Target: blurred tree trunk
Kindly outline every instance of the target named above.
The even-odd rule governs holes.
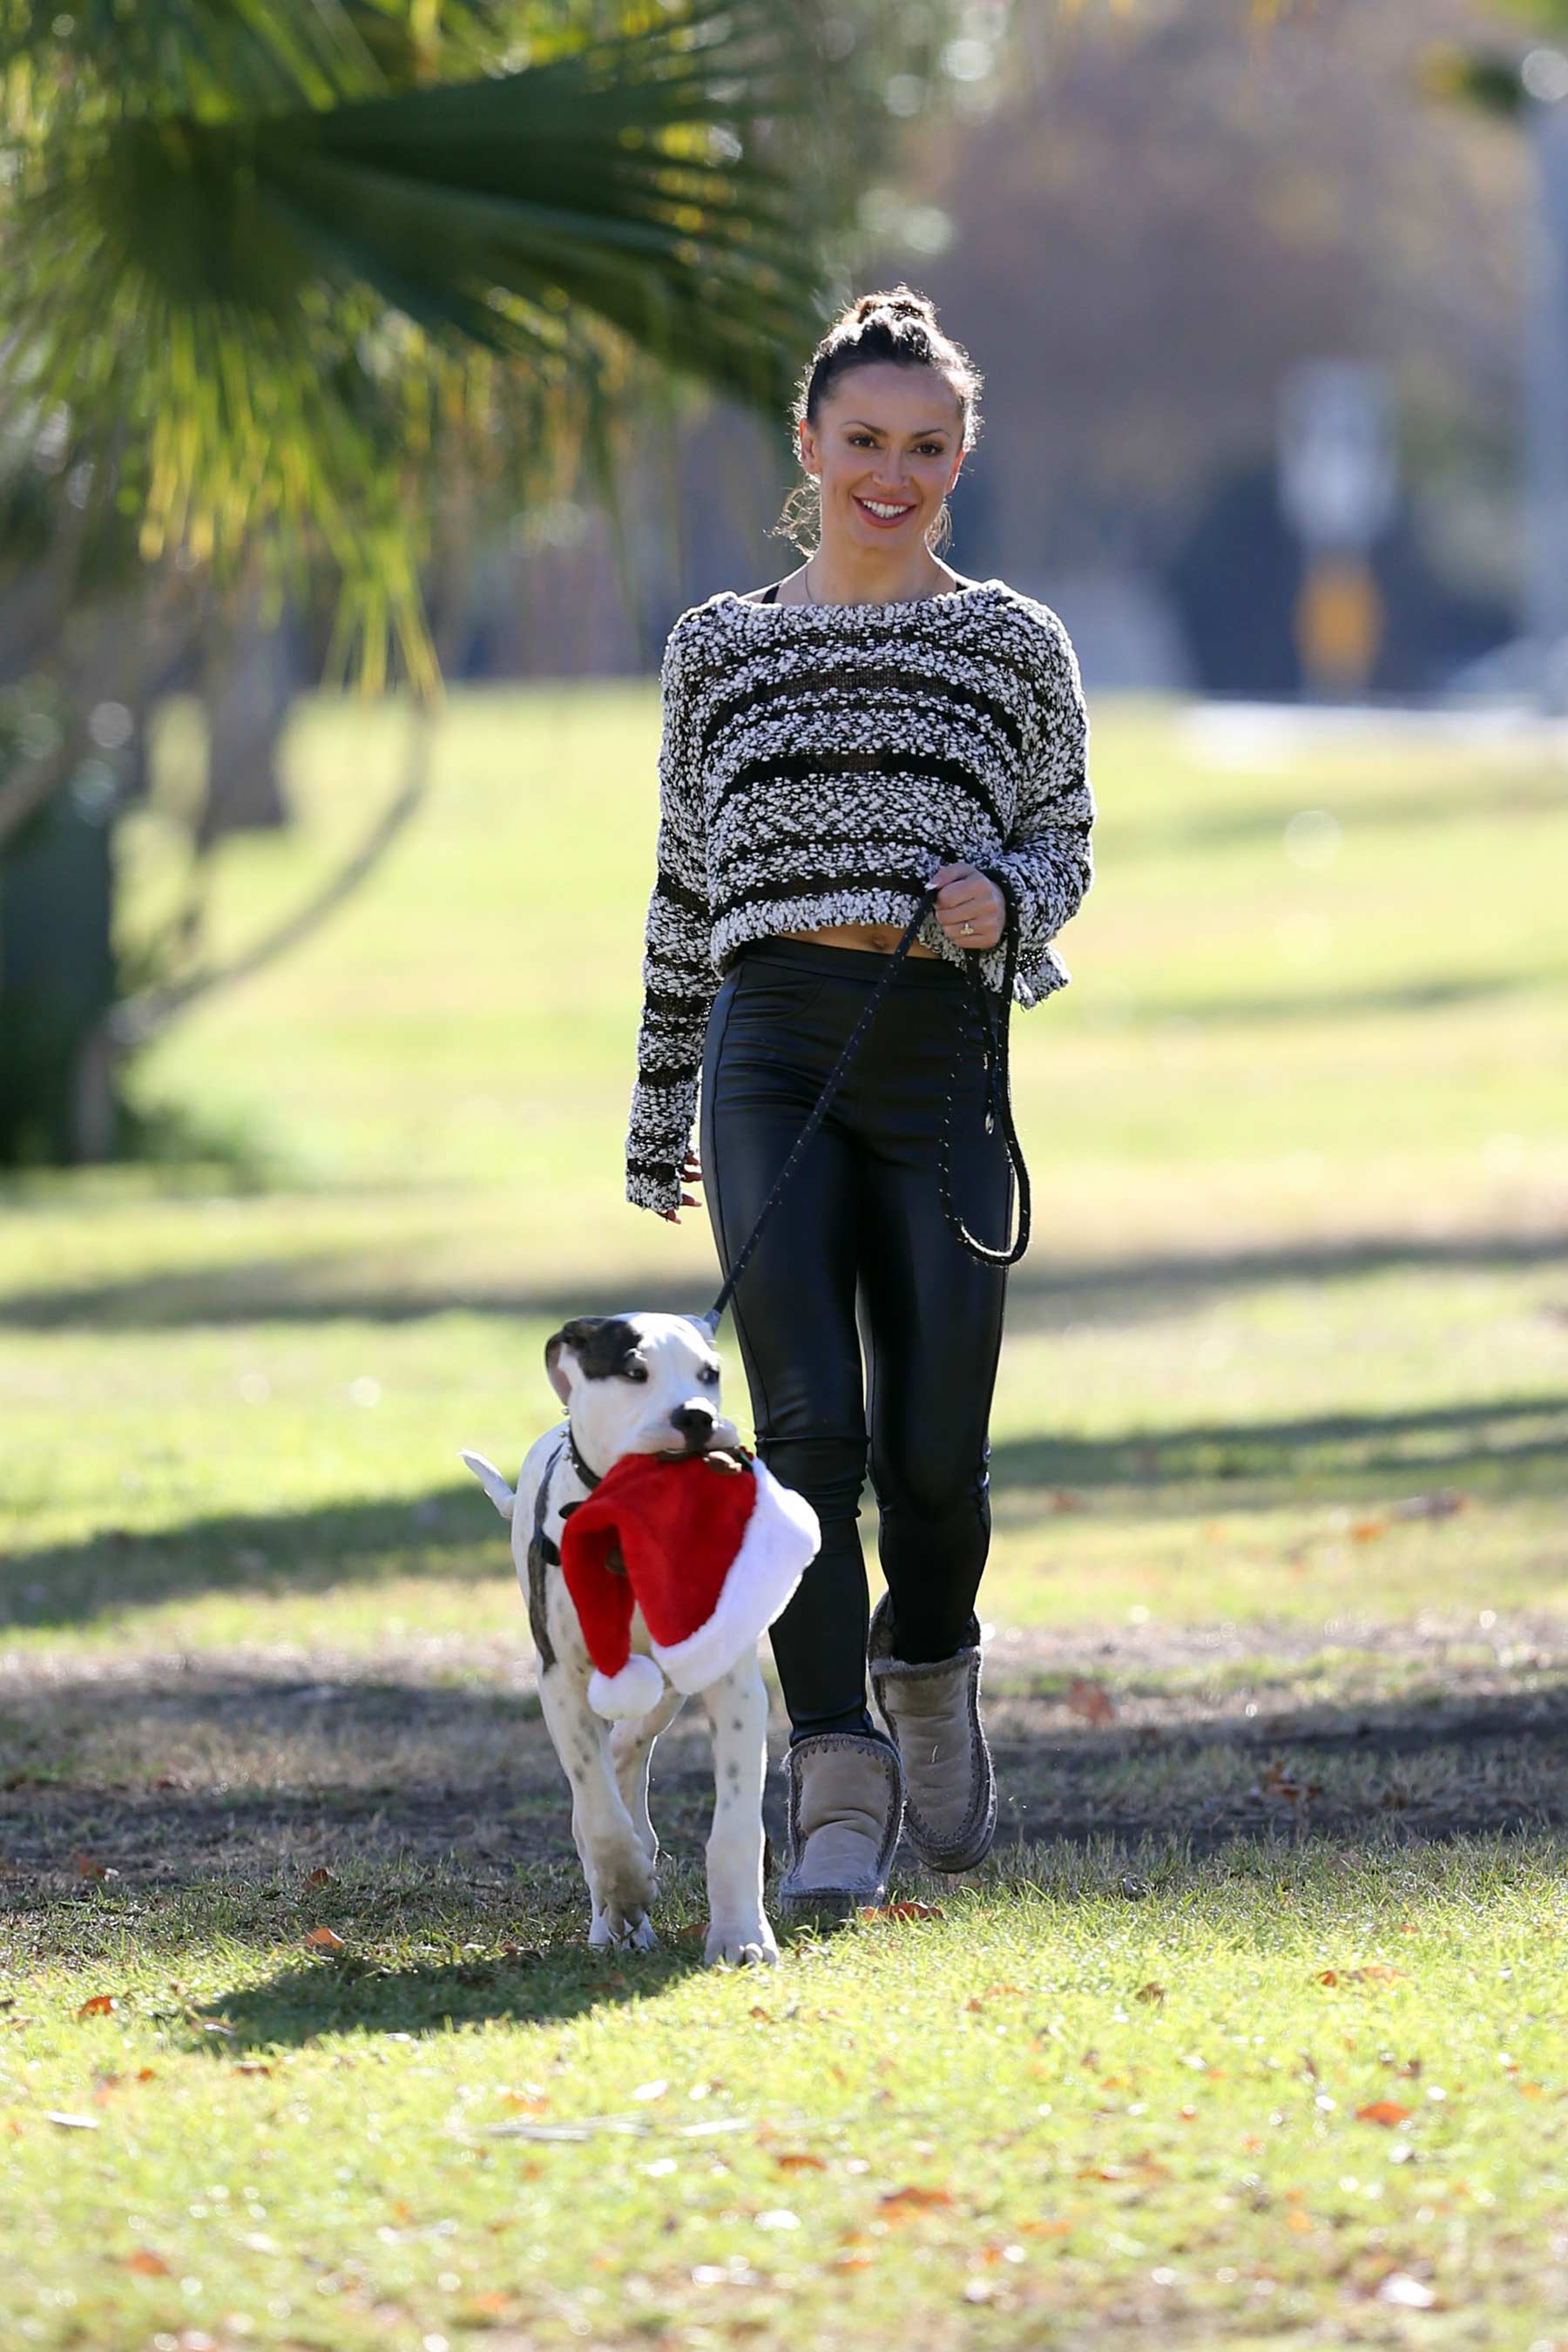
[[[226,601],[213,600],[203,625],[199,646],[199,696],[205,716],[208,736],[206,793],[197,832],[198,848],[205,851],[226,834],[281,829],[289,822],[279,770],[279,751],[294,695],[296,672],[287,619],[269,613],[268,593],[255,568]]]
[[[105,1020],[115,993],[116,975],[110,932],[111,885],[110,807],[72,785],[52,795],[11,844],[0,869],[0,1161],[15,1164],[74,1162],[108,1159],[116,1140],[115,1095]]]

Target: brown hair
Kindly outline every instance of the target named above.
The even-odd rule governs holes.
[[[964,451],[978,438],[981,376],[963,347],[942,331],[931,299],[902,282],[893,289],[865,294],[847,307],[827,329],[800,378],[791,413],[791,430],[797,457],[801,422],[817,423],[822,401],[854,366],[877,362],[932,368],[944,377],[960,403]],[[809,475],[791,491],[771,532],[788,537],[807,553],[815,552],[821,537],[820,484]],[[951,516],[945,499],[927,539],[933,554],[951,539]]]

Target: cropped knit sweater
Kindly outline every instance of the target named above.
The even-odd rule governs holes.
[[[1092,878],[1093,795],[1086,772],[1087,718],[1077,662],[1064,625],[1049,607],[994,579],[930,597],[863,604],[776,604],[722,591],[679,616],[664,646],[656,874],[647,912],[642,1006],[626,1149],[626,1198],[658,1212],[676,1207],[696,1107],[708,1015],[720,982],[742,942],[788,930],[858,922],[908,923],[936,867],[964,857],[998,883],[1019,939],[1014,998],[1027,1009],[1070,978],[1050,940],[1077,909]],[[915,937],[960,967],[974,953],[951,942],[931,910]],[[1002,944],[977,957],[987,986],[1003,984]]]

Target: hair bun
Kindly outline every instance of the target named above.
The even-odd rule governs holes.
[[[869,293],[858,299],[851,314],[856,323],[861,323],[879,312],[892,315],[918,318],[934,327],[936,323],[935,308],[929,299],[903,287],[897,289]]]

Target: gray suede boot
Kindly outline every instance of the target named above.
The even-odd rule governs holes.
[[[787,1748],[784,1761],[788,1797],[786,1867],[776,1894],[780,1914],[846,1916],[861,1904],[879,1904],[886,1898],[888,1871],[898,1842],[903,1813],[903,1786],[899,1754],[885,1739],[861,1733],[834,1731],[808,1736]]]
[[[868,1643],[868,1666],[874,1699],[899,1748],[906,1782],[905,1832],[918,1858],[931,1869],[954,1873],[974,1867],[991,1848],[996,1828],[997,1799],[993,1762],[980,1718],[978,1700],[981,1653],[978,1639],[959,1648],[950,1658],[928,1664],[907,1664],[893,1654],[894,1632],[889,1597],[885,1592],[872,1615]]]

